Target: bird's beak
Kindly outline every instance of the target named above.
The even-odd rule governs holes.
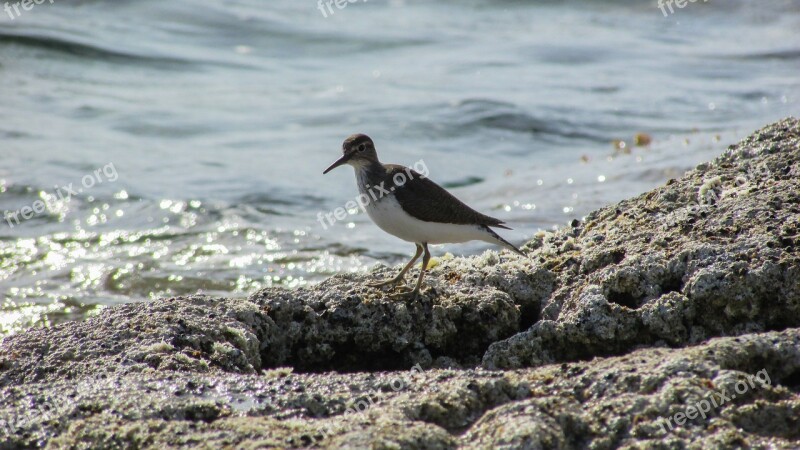
[[[326,169],[322,174],[326,174],[337,167],[342,166],[340,165],[346,164],[352,154],[345,154],[337,160]]]

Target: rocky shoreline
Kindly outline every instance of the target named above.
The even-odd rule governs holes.
[[[391,269],[383,267],[368,275],[340,275],[307,289],[265,289],[246,299],[182,297],[118,306],[86,321],[30,330],[0,342],[0,448],[226,448],[596,448],[798,448],[800,440],[800,121],[790,118],[761,129],[714,160],[647,193],[597,211],[555,233],[541,233],[523,248],[528,258],[504,252],[441,261],[427,279],[429,289],[415,302],[391,300],[381,291],[365,287],[365,281],[386,276]]]

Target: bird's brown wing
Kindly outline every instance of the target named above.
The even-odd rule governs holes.
[[[474,224],[509,229],[501,220],[485,215],[474,210],[462,202],[439,185],[415,171],[399,165],[386,165],[387,173],[386,185],[393,187],[395,196],[405,212],[421,220],[429,222],[460,224]],[[405,183],[398,183],[404,178]]]

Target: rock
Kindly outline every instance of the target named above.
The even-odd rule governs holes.
[[[542,304],[541,319],[526,331],[492,345],[482,359],[487,368],[514,368],[619,354],[641,346],[662,345],[679,346],[695,344],[712,337],[800,327],[800,233],[800,127],[797,120],[787,119],[757,132],[716,159],[655,190],[591,213],[579,229],[564,229],[537,242],[530,257],[556,274],[554,293]],[[568,242],[572,245],[567,251],[562,246]]]
[[[6,419],[6,435],[0,435],[0,448],[26,448],[46,441],[51,448],[203,447],[208,448],[418,448],[423,449],[548,448],[613,448],[631,446],[642,448],[720,448],[743,447],[797,448],[800,438],[800,329],[715,339],[702,345],[680,349],[651,348],[637,350],[622,356],[508,371],[435,369],[423,371],[339,373],[292,373],[291,369],[271,370],[261,374],[205,373],[182,371],[132,372],[123,375],[91,377],[5,387],[1,393],[0,416]]]
[[[240,300],[216,299],[200,296],[192,296],[131,304],[109,309],[98,316],[85,321],[62,324],[49,328],[37,328],[5,339],[0,347],[0,386],[77,378],[100,374],[115,375],[138,372],[172,371],[254,373],[261,368],[260,340],[255,332],[262,332],[271,325],[269,318],[260,312],[258,305]]]
[[[427,277],[429,288],[417,302],[393,299],[364,283],[390,274],[386,267],[367,275],[341,275],[303,290],[265,289],[246,299],[179,297],[112,307],[85,321],[29,330],[0,342],[0,448],[234,447],[239,448],[613,448],[756,447],[797,448],[800,442],[800,274],[797,249],[800,206],[800,121],[787,119],[762,129],[715,160],[646,194],[597,211],[555,233],[541,233],[524,247],[529,258],[489,251],[477,257],[442,260]]]
[[[513,296],[498,289],[434,288],[434,292],[415,302],[400,301],[386,297],[385,293],[365,286],[362,276],[345,275],[334,277],[310,289],[282,290],[266,289],[252,296],[249,300],[263,306],[275,326],[264,335],[262,341],[262,355],[265,365],[271,367],[290,365],[301,370],[388,370],[406,368],[418,363],[430,368],[434,358],[444,356],[465,365],[477,366],[483,353],[491,343],[510,336],[519,330],[520,312]]]

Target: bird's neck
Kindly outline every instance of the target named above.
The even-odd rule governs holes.
[[[373,186],[379,185],[386,179],[387,171],[383,164],[377,161],[373,161],[366,164],[355,167],[355,172],[357,183],[361,192],[363,192]]]

